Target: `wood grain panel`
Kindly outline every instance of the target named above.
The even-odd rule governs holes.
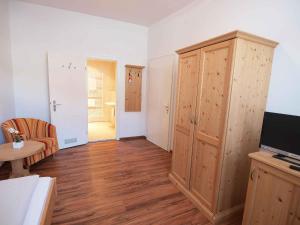
[[[144,67],[131,65],[126,65],[126,69],[125,90],[125,112],[140,112],[141,110],[141,105],[142,81],[142,71]]]
[[[254,197],[254,204],[253,213],[249,224],[258,225],[275,224],[282,225],[286,224],[288,213],[289,205],[291,201],[293,186],[292,184],[284,181],[269,173],[265,171],[260,170],[258,171],[256,189]],[[270,210],[270,206],[272,206],[273,210]]]
[[[289,168],[289,163],[276,159],[271,156],[274,154],[267,152],[259,152],[250,154],[251,159],[252,157],[251,172],[249,178],[249,183],[247,193],[247,197],[243,221],[243,225],[263,225],[267,224],[282,225],[300,225],[300,216],[299,218],[300,208],[299,204],[300,198],[300,184],[299,175]]]
[[[293,193],[294,194],[293,197],[292,202],[290,206],[289,211],[287,225],[300,225],[300,206],[299,202],[300,198],[300,187],[298,186],[296,186]]]
[[[197,92],[198,79],[199,61],[199,51],[195,51],[190,53],[184,54],[180,56],[179,63],[179,69],[177,95],[176,114],[176,118],[175,122],[177,126],[180,126],[191,130],[191,120],[193,120],[195,113],[195,107]]]
[[[191,181],[191,192],[198,198],[212,211],[214,192],[215,188],[216,184],[215,185],[216,180],[215,177],[217,165],[218,155],[218,148],[208,144],[201,142],[197,142],[194,146],[193,159],[193,163]]]
[[[191,181],[191,191],[206,204],[211,211],[214,211],[215,201],[215,192],[217,185],[217,169],[219,165],[219,159],[221,156],[221,147],[224,130],[225,118],[227,107],[228,91],[231,78],[231,69],[233,45],[233,41],[229,41],[217,44],[201,49],[200,72],[200,77],[198,93],[197,108],[197,119],[194,138],[193,155]]]
[[[231,69],[232,55],[231,57],[232,49],[232,41],[228,41],[218,44],[217,44],[201,49],[200,74],[200,81],[198,98],[197,105],[197,127],[196,132],[200,132],[205,134],[214,138],[220,139],[223,133],[224,121],[228,92],[229,84],[231,77]]]
[[[191,159],[192,148],[194,127],[194,122],[196,101],[198,82],[199,58],[199,51],[195,51],[193,52],[187,53],[180,56],[179,63],[179,70],[177,90],[177,101],[176,106],[175,125],[173,147],[173,162],[172,173],[183,185],[187,187],[189,186],[189,182]]]
[[[246,40],[263,45],[265,45],[274,48],[278,45],[278,42],[272,41],[272,40],[261,37],[245,32],[237,30],[232,32],[204,41],[199,43],[185,48],[180,49],[176,51],[178,54],[182,54],[187,52],[196,50],[213,44],[220,43],[225,41],[232,40],[237,38]]]
[[[172,167],[172,171],[173,173],[180,182],[186,186],[188,186],[189,178],[189,167],[188,162],[189,164],[190,150],[190,142],[189,135],[187,136],[185,132],[181,132],[177,128],[174,133],[174,143],[175,149],[174,147],[173,161],[177,163],[173,163]]]
[[[53,212],[56,200],[57,192],[56,182],[56,178],[52,178],[51,181],[49,189],[49,194],[45,202],[45,207],[40,219],[40,225],[51,225],[52,223]]]
[[[258,150],[263,117],[265,109],[272,63],[273,54],[274,48],[241,39],[237,39],[232,85],[232,89],[230,107],[226,137],[226,144],[224,152],[222,175],[220,190],[220,199],[218,207],[219,212],[225,210],[234,206],[242,204],[245,200],[247,185],[247,179],[250,166],[250,162],[248,158],[248,154]]]

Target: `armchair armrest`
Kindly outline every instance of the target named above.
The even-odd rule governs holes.
[[[56,129],[57,128],[53,125],[49,123],[48,126],[48,133],[47,137],[56,138],[57,138]]]
[[[57,137],[56,128],[55,126],[49,123],[47,125],[48,132],[47,133],[47,137],[55,139],[54,140],[55,151],[57,151],[59,148],[58,141]]]

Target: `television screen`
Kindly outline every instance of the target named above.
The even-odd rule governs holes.
[[[271,147],[275,152],[295,158],[300,159],[300,116],[295,116],[275,113],[265,112],[262,131],[261,138],[261,147]]]

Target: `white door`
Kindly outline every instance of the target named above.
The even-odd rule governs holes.
[[[170,150],[170,118],[171,93],[172,87],[173,65],[174,59],[173,55],[168,55],[170,56],[166,56],[150,60],[148,67],[148,90],[147,123],[147,139],[157,145],[166,150]]]
[[[60,149],[86,144],[88,141],[87,131],[88,127],[87,84],[87,79],[85,71],[85,61],[83,57],[61,55],[61,54],[50,54],[48,56],[49,91],[51,123],[56,126],[59,145]]]

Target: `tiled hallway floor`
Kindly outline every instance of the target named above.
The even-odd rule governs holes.
[[[88,124],[88,138],[90,142],[92,142],[102,140],[106,140],[115,139],[116,136],[115,129],[111,124],[110,122],[92,122]]]

